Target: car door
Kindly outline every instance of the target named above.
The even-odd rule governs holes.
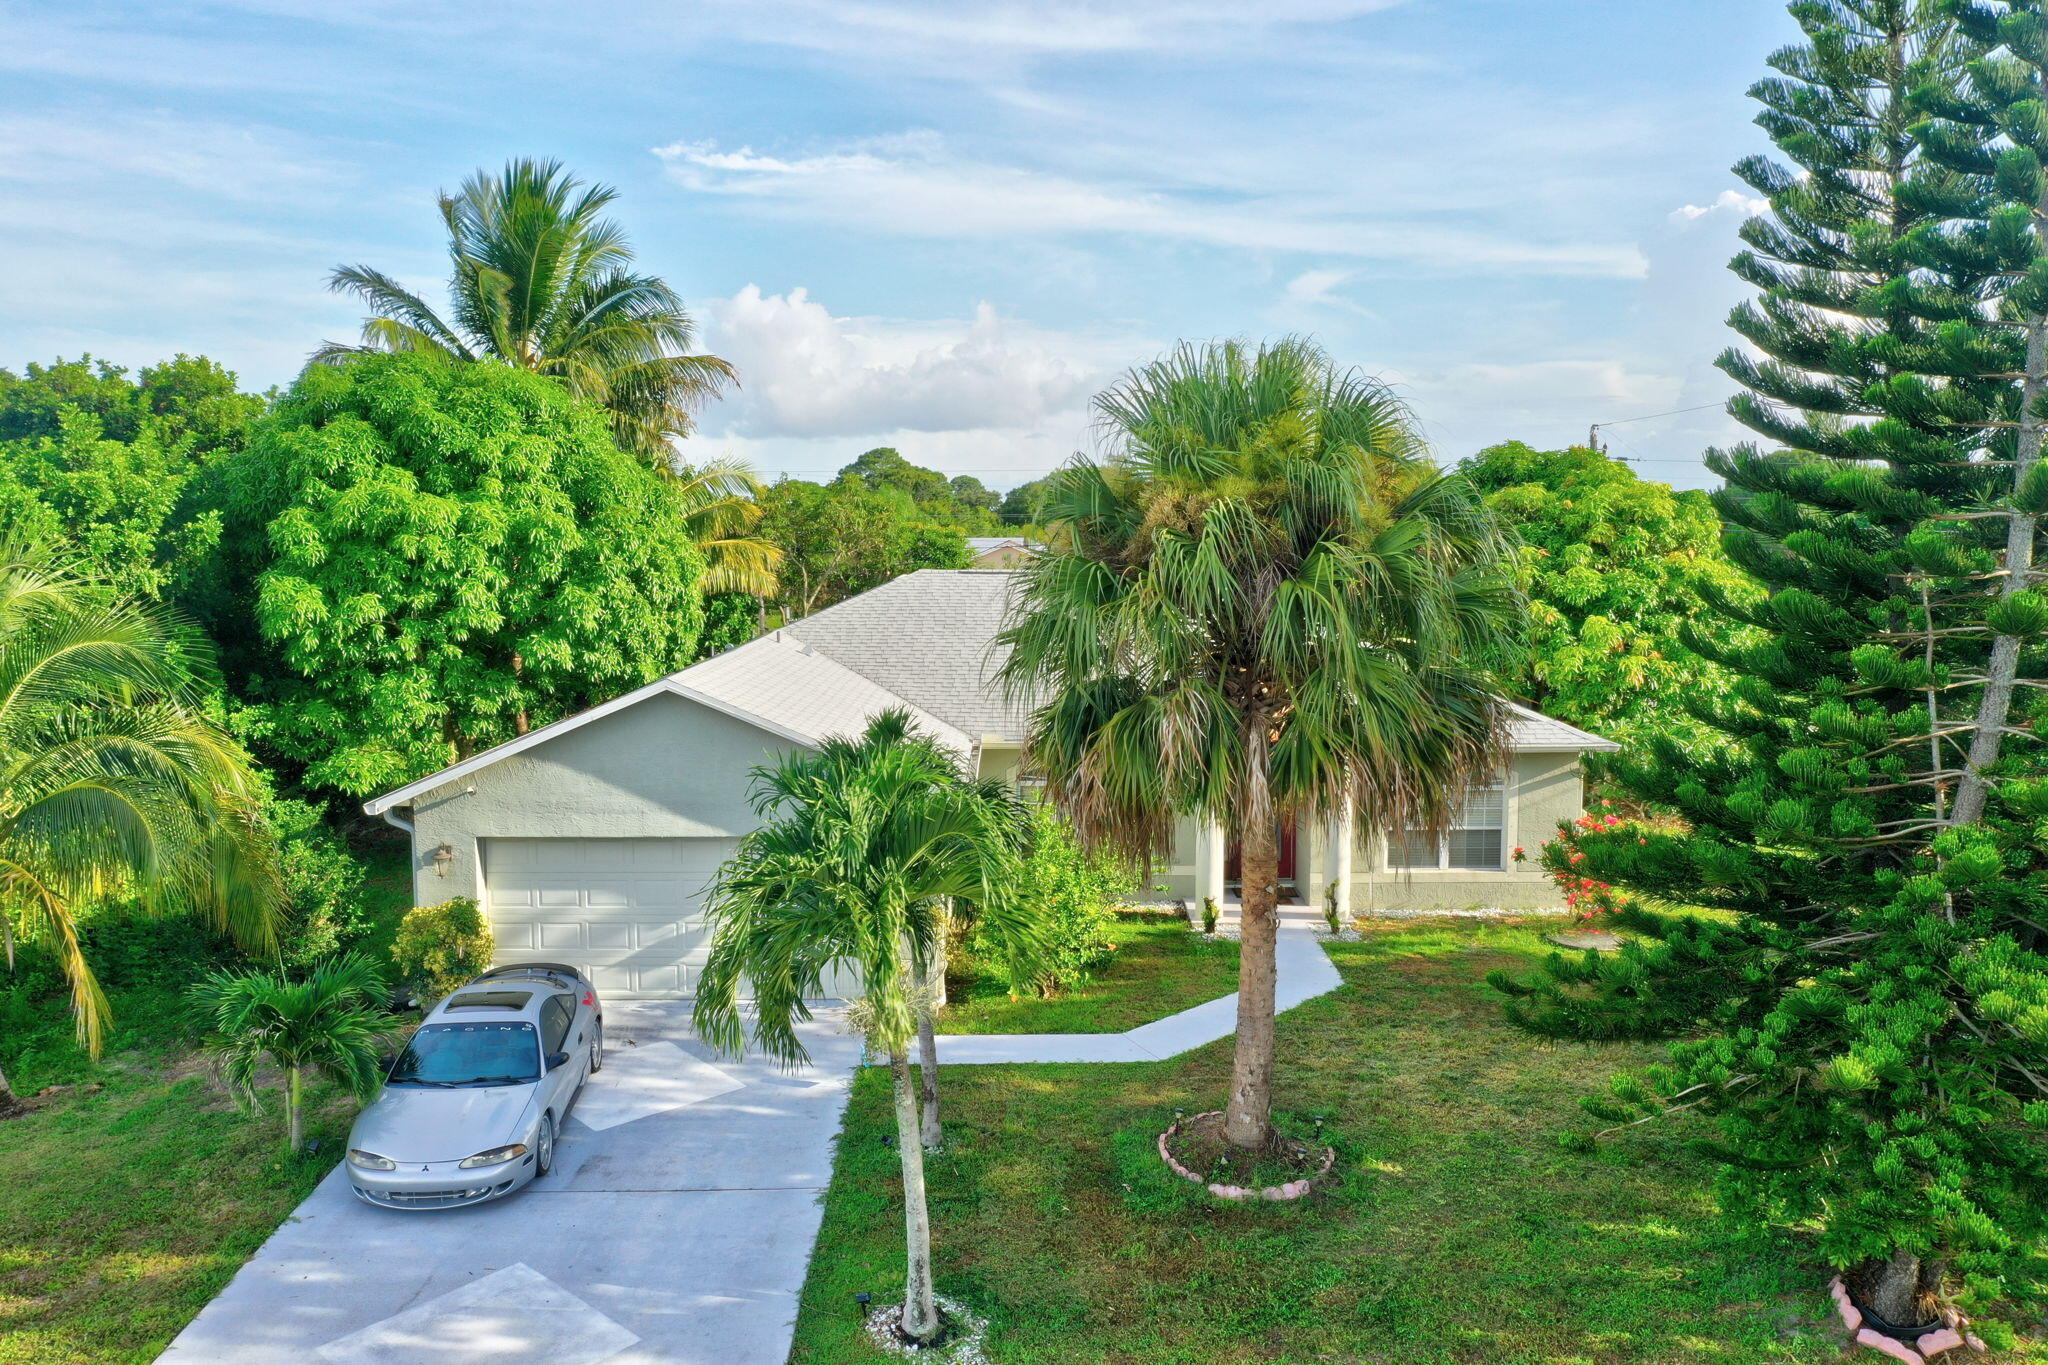
[[[559,1122],[582,1076],[581,1066],[587,1065],[587,1057],[579,1061],[577,1048],[571,1038],[575,1014],[574,996],[556,993],[544,1001],[540,1013],[541,1037],[544,1061],[558,1053],[569,1052],[569,1061],[547,1072],[542,1083],[547,1086],[547,1102]]]

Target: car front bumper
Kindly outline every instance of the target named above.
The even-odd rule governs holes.
[[[457,1162],[403,1163],[391,1171],[363,1169],[343,1158],[351,1186],[358,1199],[379,1207],[411,1211],[457,1207],[486,1202],[513,1192],[531,1181],[536,1174],[532,1152],[499,1166],[463,1170]]]

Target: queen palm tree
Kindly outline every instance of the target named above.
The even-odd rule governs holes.
[[[1242,854],[1242,947],[1236,1054],[1224,1125],[1229,1142],[1249,1150],[1270,1147],[1279,822],[1351,808],[1368,827],[1442,828],[1474,777],[1497,770],[1504,719],[1485,665],[1513,636],[1518,616],[1503,542],[1461,482],[1435,471],[1403,405],[1378,381],[1336,367],[1310,342],[1288,339],[1255,347],[1238,341],[1182,346],[1097,397],[1097,414],[1113,448],[1103,461],[1081,459],[1058,474],[1044,510],[1058,543],[1024,570],[1002,642],[1011,651],[1001,674],[1012,696],[1032,702],[1027,757],[1085,840],[1142,859],[1163,853],[1176,815],[1202,815],[1236,830]]]
[[[783,551],[774,542],[753,533],[764,512],[758,499],[764,488],[750,467],[734,459],[720,458],[697,465],[678,466],[686,529],[705,556],[706,571],[700,585],[705,593],[733,592],[766,599],[776,594]]]
[[[202,637],[159,608],[120,598],[110,588],[71,568],[51,549],[19,541],[0,541],[0,939],[11,967],[17,919],[29,938],[49,944],[68,979],[79,1041],[97,1057],[112,1012],[84,953],[77,911],[96,900],[133,899],[149,912],[198,914],[253,951],[272,949],[282,896],[271,837],[258,816],[258,784],[245,754],[201,709],[212,678],[211,650]]]
[[[748,1042],[739,1004],[743,981],[753,987],[755,1042],[787,1066],[809,1057],[795,1025],[811,1016],[805,1001],[824,994],[826,973],[839,963],[861,974],[865,1026],[871,1047],[889,1057],[906,1209],[907,1281],[901,1328],[912,1339],[928,1342],[942,1330],[933,1292],[918,1099],[909,1075],[909,1047],[929,998],[918,986],[935,957],[948,897],[972,900],[999,941],[1020,958],[1032,951],[1033,935],[1009,897],[1029,829],[1016,797],[999,783],[966,781],[948,752],[913,729],[905,712],[877,716],[858,740],[831,740],[816,754],[798,754],[756,772],[754,803],[764,825],[745,836],[715,881],[707,904],[715,933],[693,1012],[698,1033],[716,1047],[737,1055]]]
[[[668,439],[689,434],[693,410],[734,383],[732,366],[716,356],[690,354],[697,326],[674,290],[656,276],[632,273],[633,253],[620,226],[600,214],[618,195],[609,185],[585,185],[555,161],[517,159],[497,175],[479,172],[438,203],[451,240],[450,313],[446,319],[389,275],[364,265],[337,267],[329,288],[357,296],[370,310],[359,345],[328,343],[313,358],[331,364],[366,351],[426,351],[464,362],[493,358],[557,378],[574,393],[609,410],[620,444],[668,468]]]
[[[360,1098],[367,1098],[380,1082],[379,1052],[399,1022],[378,1005],[386,987],[381,973],[368,957],[353,951],[318,965],[304,981],[292,981],[281,971],[215,972],[193,989],[193,1003],[214,1036],[207,1046],[219,1058],[224,1076],[254,1105],[257,1064],[268,1058],[282,1073],[285,1099],[287,1151],[298,1152],[303,1144],[303,1089],[306,1071],[323,1071]]]

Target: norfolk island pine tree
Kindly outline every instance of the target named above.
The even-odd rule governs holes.
[[[1271,1144],[1279,821],[1352,807],[1364,827],[1443,827],[1473,780],[1502,762],[1503,712],[1488,668],[1520,638],[1510,550],[1463,481],[1434,469],[1403,405],[1379,382],[1336,366],[1307,340],[1269,342],[1185,344],[1096,398],[1097,413],[1113,448],[1105,460],[1080,459],[1056,475],[1043,509],[1055,543],[1021,572],[1019,592],[1000,642],[1011,650],[1001,675],[1012,698],[1033,703],[1026,758],[1085,841],[1146,861],[1164,852],[1177,816],[1217,818],[1239,834],[1243,888],[1237,1044],[1224,1128],[1234,1146],[1260,1150]]]
[[[1760,355],[1731,350],[1720,364],[1746,388],[1730,411],[1780,448],[1712,452],[1730,554],[1771,593],[1760,606],[1721,601],[1690,638],[1738,678],[1729,702],[1696,708],[1730,743],[1708,754],[1658,739],[1609,765],[1626,790],[1683,818],[1684,827],[1597,832],[1582,841],[1587,874],[1666,900],[1732,911],[1732,923],[1627,911],[1649,943],[1604,962],[1555,959],[1538,982],[1503,980],[1513,1018],[1542,1033],[1586,1037],[1681,1035],[1668,1061],[1587,1106],[1616,1125],[1688,1110],[1714,1123],[1697,1147],[1719,1165],[1722,1206],[1739,1225],[1803,1225],[1867,1307],[1901,1326],[1926,1321],[1950,1298],[1969,1310],[2041,1293],[2048,1222],[2048,920],[2041,841],[2048,796],[2037,737],[2048,608],[2036,591],[2034,518],[2048,500],[2039,464],[2048,273],[2042,263],[2041,9],[1845,0],[1792,6],[1808,40],[1774,55],[1759,120],[1799,171],[1756,157],[1737,168],[1772,206],[1747,226],[1734,269],[1762,292],[1730,320]]]

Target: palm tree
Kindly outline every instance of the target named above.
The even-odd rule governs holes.
[[[227,1079],[254,1105],[256,1068],[268,1058],[284,1075],[288,1151],[299,1152],[303,1142],[303,1083],[307,1070],[328,1073],[360,1099],[375,1091],[381,1076],[380,1053],[398,1021],[376,1004],[386,989],[381,973],[368,957],[353,951],[321,964],[304,981],[290,981],[281,970],[235,973],[218,970],[193,989],[193,1003],[215,1036],[209,1043]]]
[[[871,1046],[889,1056],[906,1208],[907,1282],[901,1327],[914,1340],[929,1341],[942,1330],[933,1292],[918,1099],[909,1075],[909,1047],[928,1002],[918,986],[936,955],[947,897],[969,899],[1019,956],[1031,950],[1032,936],[1009,899],[1029,828],[1015,796],[999,783],[966,781],[948,751],[912,729],[906,712],[876,716],[859,740],[829,740],[816,754],[797,754],[756,772],[754,802],[763,826],[745,836],[713,885],[708,905],[715,933],[693,1013],[698,1033],[714,1046],[737,1055],[748,1041],[739,1006],[743,981],[753,987],[755,1042],[787,1066],[808,1060],[795,1025],[811,1016],[805,1000],[823,995],[825,975],[837,962],[859,970],[863,990],[862,1013]]]
[[[1059,543],[1025,569],[1001,642],[1011,650],[1001,674],[1012,696],[1033,703],[1026,757],[1086,841],[1144,860],[1164,850],[1176,815],[1197,814],[1236,829],[1242,854],[1242,948],[1236,1055],[1224,1126],[1229,1142],[1249,1150],[1270,1147],[1279,822],[1351,809],[1370,827],[1442,828],[1474,778],[1497,769],[1504,718],[1485,666],[1519,619],[1503,542],[1461,482],[1434,469],[1403,405],[1377,380],[1337,368],[1310,342],[1288,339],[1255,347],[1238,341],[1182,346],[1098,396],[1095,408],[1114,449],[1104,461],[1079,460],[1058,474],[1044,511]]]
[[[609,185],[585,185],[555,161],[517,159],[495,176],[480,171],[438,202],[449,234],[451,311],[447,319],[387,274],[363,265],[338,267],[329,278],[331,290],[357,295],[370,310],[359,346],[328,343],[313,358],[329,364],[366,351],[424,351],[466,362],[490,357],[559,379],[574,393],[611,411],[619,443],[668,468],[668,439],[689,434],[692,410],[734,383],[732,366],[714,356],[689,354],[697,329],[679,295],[657,277],[631,272],[634,255],[619,225],[599,215],[618,195]]]
[[[16,918],[30,938],[49,943],[68,980],[79,1042],[97,1057],[112,1013],[84,953],[77,911],[83,903],[130,897],[150,912],[199,914],[252,951],[271,950],[282,897],[272,838],[258,814],[258,782],[244,753],[201,709],[213,680],[210,646],[162,609],[128,600],[68,565],[48,547],[0,539],[0,941],[12,966]]]
[[[695,466],[678,466],[686,530],[705,555],[707,569],[700,586],[706,594],[730,592],[765,598],[775,596],[783,552],[774,542],[752,533],[764,514],[759,499],[764,487],[751,468],[736,459],[720,458]]]

